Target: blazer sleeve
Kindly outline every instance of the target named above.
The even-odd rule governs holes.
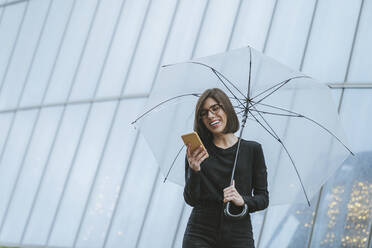
[[[262,210],[268,207],[269,201],[269,193],[267,189],[268,184],[267,181],[267,171],[264,157],[261,145],[259,143],[254,149],[254,156],[253,173],[252,178],[253,196],[249,195],[242,195],[244,201],[247,205],[250,213],[257,211]]]
[[[199,171],[194,171],[194,170],[190,168],[186,157],[185,160],[185,184],[183,196],[186,203],[191,206],[194,206],[200,203],[200,188],[201,172]]]

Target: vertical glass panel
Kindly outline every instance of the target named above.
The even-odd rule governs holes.
[[[301,63],[307,38],[314,9],[315,0],[302,0],[298,1],[286,0],[282,0],[278,2],[269,36],[266,49],[266,54],[275,58],[279,61],[293,68],[298,69]]]
[[[117,211],[113,219],[112,227],[110,229],[107,243],[105,247],[136,247],[137,239],[140,239],[139,235],[146,211],[146,207],[150,199],[155,180],[158,170],[156,166],[156,161],[152,154],[152,153],[142,136],[139,136],[138,142],[135,148],[132,160],[130,162],[123,186],[123,188],[118,202],[116,207]],[[149,247],[157,247],[152,245]]]
[[[5,5],[4,7],[16,5],[14,4],[18,4],[29,0],[2,0],[1,2],[0,0],[0,4],[4,4]]]
[[[120,94],[131,60],[133,54],[137,43],[137,38],[141,30],[141,25],[144,20],[147,7],[151,2],[147,0],[126,0],[123,11],[120,18],[120,22],[111,48],[109,52],[109,56],[107,60],[107,64],[104,69],[101,82],[105,82],[99,85],[98,93],[98,97],[116,96]]]
[[[311,243],[311,247],[363,247],[367,248],[372,222],[372,168],[372,153],[370,148],[368,152],[357,153],[355,157],[350,157],[327,183],[323,190],[321,201],[315,223],[314,231]]]
[[[180,216],[184,201],[183,194],[183,190],[180,186],[170,182],[163,183],[164,176],[162,175],[156,179],[155,190],[152,197],[146,219],[143,228],[138,246],[143,248],[152,246],[155,247],[171,247],[175,232]],[[156,226],[156,230],[154,230],[154,226]]]
[[[100,78],[101,73],[105,64],[105,58],[109,48],[110,42],[115,31],[117,21],[121,12],[121,8],[124,1],[114,1],[101,1],[87,44],[85,48],[82,60],[79,67],[73,88],[72,94],[70,99],[74,100],[91,98],[94,94],[97,86],[100,82],[97,82]]]
[[[202,24],[202,19],[206,16],[203,16],[205,8],[208,6],[207,1],[191,0],[184,0],[180,2],[174,22],[163,58],[162,64],[169,64],[173,63],[180,62],[190,59],[192,55],[194,49],[197,45],[200,36],[199,31],[200,27]]]
[[[251,216],[252,227],[254,242],[255,242],[255,246],[259,247],[258,244],[260,237],[261,239],[262,233],[262,228],[263,226],[265,213],[267,212],[267,209],[260,211],[250,214]]]
[[[78,235],[77,247],[103,247],[104,238],[106,237],[108,228],[113,214],[114,208],[118,199],[120,189],[127,170],[131,155],[134,145],[137,132],[130,123],[138,116],[139,111],[143,106],[144,100],[125,100],[121,102],[119,108],[114,125],[110,134],[109,140],[104,152],[99,173],[92,192],[92,198],[90,199],[87,211],[84,213],[84,217],[80,233]]]
[[[97,1],[76,1],[75,4],[73,13],[69,22],[68,29],[63,39],[63,43],[51,78],[50,79],[50,86],[46,98],[46,103],[61,102],[65,101],[68,95],[71,85],[75,79],[75,75],[79,65],[80,57],[83,51],[86,39],[87,39],[89,28],[93,20],[97,4]]]
[[[36,111],[24,111],[16,113],[16,114],[9,138],[4,148],[1,152],[0,171],[1,178],[0,183],[1,194],[0,195],[0,223],[2,223],[5,217],[5,213],[7,204],[11,194],[12,189],[26,149],[36,115]]]
[[[128,73],[129,73],[125,88],[125,95],[136,94],[142,94],[146,93],[150,90],[154,76],[158,68],[157,66],[166,40],[169,29],[171,26],[172,17],[175,10],[175,7],[178,1],[170,0],[165,0],[161,1],[152,1],[148,16],[138,45],[131,69]]]
[[[7,2],[4,2],[7,0],[1,0],[0,3],[0,28],[1,26],[2,19],[4,12],[5,8],[3,7],[6,7],[2,5]]]
[[[12,8],[4,8],[0,9],[3,11],[2,17],[0,25],[0,87],[2,87],[4,80],[4,76],[6,72],[11,55],[12,51],[20,26],[21,21],[24,14],[26,5],[24,4],[20,4],[10,7]]]
[[[174,245],[173,247],[182,247],[182,244],[184,235],[189,218],[190,215],[192,210],[192,207],[191,207],[185,203],[184,202],[184,207],[183,214],[179,223],[180,223],[178,227],[178,231],[175,238]]]
[[[351,63],[348,76],[348,81],[355,82],[361,82],[365,81],[372,82],[372,59],[371,61],[372,53],[372,37],[371,27],[372,19],[372,1],[365,0],[364,5],[361,16],[359,27],[357,35]]]
[[[348,62],[354,34],[360,7],[361,1],[346,1],[331,0],[327,1],[318,1],[316,12],[305,58],[303,70],[306,74],[324,81],[344,81],[345,74]]]
[[[61,201],[59,210],[57,213],[55,225],[53,227],[50,240],[47,245],[56,246],[72,246],[78,229],[87,199],[90,188],[92,187],[93,179],[107,137],[107,133],[111,123],[115,103],[111,102],[93,104],[89,117],[89,120],[81,134],[82,136],[79,140],[79,145],[75,151],[71,167],[71,174],[67,177],[66,188]]]
[[[368,151],[372,151],[372,133],[371,131],[372,115],[366,113],[371,113],[372,99],[372,89],[347,89],[344,93],[340,114],[341,120],[346,132],[350,146],[353,152]]]
[[[25,90],[20,105],[23,106],[40,104],[45,91],[49,82],[50,76],[52,72],[54,63],[63,38],[62,36],[67,24],[69,15],[71,11],[73,3],[73,0],[66,0],[64,1],[53,1],[43,34],[40,41],[39,47],[34,59],[29,76],[28,82],[26,85]]]
[[[36,245],[45,244],[47,241],[48,234],[51,227],[54,215],[58,206],[58,201],[61,195],[69,168],[75,151],[77,147],[78,141],[82,128],[83,123],[86,115],[88,106],[86,105],[73,105],[64,110],[63,117],[61,125],[56,133],[57,137],[53,137],[55,143],[53,144],[52,148],[47,151],[49,155],[47,162],[45,174],[40,186],[40,190],[36,197],[36,201],[31,214],[29,223],[26,227],[26,233],[22,243],[29,245]]]
[[[221,52],[224,52],[227,48],[228,43],[233,30],[233,26],[239,3],[239,0],[233,0],[228,2],[224,1],[210,1],[208,7],[206,15],[201,32],[199,41],[195,52],[196,56],[200,57],[209,55]]]
[[[27,82],[29,71],[32,66],[35,50],[37,47],[39,39],[42,34],[42,29],[50,2],[49,1],[35,0],[29,2],[28,7],[19,38],[7,72],[5,73],[4,84],[0,94],[0,109],[9,108],[15,108],[19,101],[22,93],[22,89]]]
[[[31,142],[28,149],[27,153],[23,162],[23,166],[17,186],[10,205],[8,214],[6,217],[3,229],[0,238],[2,240],[6,240],[19,243],[21,238],[34,197],[44,168],[53,139],[61,112],[61,108],[49,108],[41,110],[39,120],[38,118],[35,130],[31,138]]]
[[[260,243],[260,247],[286,247],[301,248],[299,247],[307,248],[313,223],[313,219],[318,199],[318,194],[316,194],[311,201],[311,206],[295,204],[270,207],[268,210]]]
[[[7,137],[11,122],[12,118],[14,113],[1,113],[0,116],[0,151],[1,151],[5,148],[3,147],[6,141],[6,137]]]
[[[233,37],[231,47],[236,48],[243,47],[249,45],[256,49],[261,51],[263,48],[269,26],[273,10],[274,5],[276,0],[262,1],[248,0],[244,0],[242,4]]]
[[[332,89],[331,87],[331,91],[330,91],[336,107],[340,106],[339,105],[341,95],[342,91],[343,90],[339,88],[335,89]]]

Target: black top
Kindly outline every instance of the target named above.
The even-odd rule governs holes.
[[[184,198],[187,204],[194,206],[200,206],[206,204],[212,204],[221,205],[223,202],[223,189],[229,186],[233,166],[238,143],[237,141],[233,146],[225,149],[218,147],[212,142],[208,144],[204,144],[210,156],[201,163],[201,170],[197,172],[191,169],[186,158],[185,169],[185,179]],[[268,206],[269,201],[269,197],[267,189],[267,173],[262,148],[260,144],[254,141],[248,141],[241,139],[240,150],[238,157],[238,161],[235,172],[235,187],[244,200],[248,207],[250,213],[264,209]]]

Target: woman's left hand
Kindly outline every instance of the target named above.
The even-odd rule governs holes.
[[[224,192],[224,203],[231,201],[237,206],[242,206],[244,205],[244,201],[242,197],[238,192],[235,187],[235,180],[233,180],[233,184],[232,185],[228,187],[223,190]]]

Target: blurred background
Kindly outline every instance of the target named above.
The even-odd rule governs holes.
[[[312,205],[292,205],[274,206],[252,215],[256,247],[372,247],[371,235],[372,221],[372,134],[370,127],[372,120],[372,0],[123,0],[0,0],[0,245],[22,247],[151,247],[160,248],[181,247],[183,235],[191,209],[183,200],[183,188],[169,182],[164,184],[148,146],[139,133],[129,124],[143,109],[157,75],[159,66],[225,51],[249,45],[286,65],[313,77],[330,87],[351,148],[357,156],[348,159],[311,200]]]

